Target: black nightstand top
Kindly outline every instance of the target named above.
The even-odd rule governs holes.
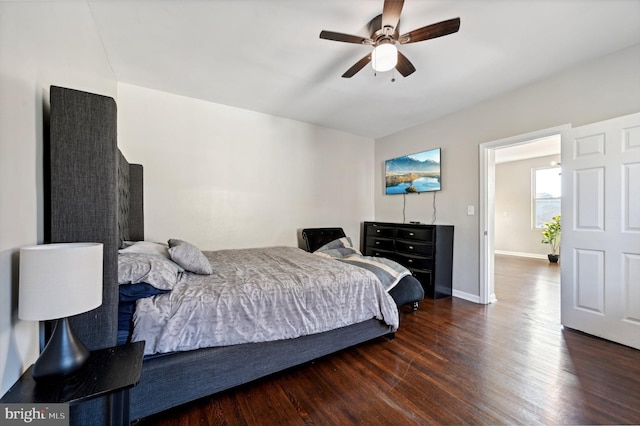
[[[33,365],[27,370],[2,398],[0,402],[5,403],[73,403],[98,397],[129,388],[137,384],[140,379],[144,350],[144,342],[137,342],[93,351],[84,367],[77,373],[63,381],[48,383],[36,383],[31,374]]]

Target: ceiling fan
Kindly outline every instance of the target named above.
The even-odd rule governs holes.
[[[460,17],[425,26],[399,36],[398,28],[404,0],[385,0],[382,14],[369,21],[369,28],[371,32],[370,38],[323,30],[320,34],[321,39],[374,46],[371,52],[357,62],[342,75],[343,78],[350,78],[371,62],[375,71],[382,72],[395,68],[404,78],[415,72],[415,68],[405,55],[397,50],[397,43],[401,45],[423,41],[447,35],[457,32],[460,26]]]

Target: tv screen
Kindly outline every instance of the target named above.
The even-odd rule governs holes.
[[[437,148],[431,150],[387,160],[385,163],[385,194],[400,194],[417,193],[441,190],[441,149]]]

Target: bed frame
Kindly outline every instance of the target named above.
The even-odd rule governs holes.
[[[142,198],[142,166],[128,163],[117,147],[117,106],[112,98],[65,88],[52,86],[50,90],[51,111],[49,120],[50,138],[45,143],[45,236],[46,242],[102,242],[104,246],[104,282],[102,307],[71,319],[78,335],[90,350],[114,346],[117,339],[117,310],[118,304],[117,253],[121,240],[144,240],[144,212]],[[132,421],[222,391],[390,333],[390,327],[380,321],[373,319],[361,323],[324,333],[280,341],[193,350],[145,359],[140,383],[130,391],[130,414]],[[71,408],[71,424],[104,424],[108,419],[109,399],[103,397]]]

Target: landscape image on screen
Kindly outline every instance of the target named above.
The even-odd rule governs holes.
[[[441,190],[441,185],[440,148],[400,157],[385,161],[385,178],[386,194],[398,194],[417,193]]]

